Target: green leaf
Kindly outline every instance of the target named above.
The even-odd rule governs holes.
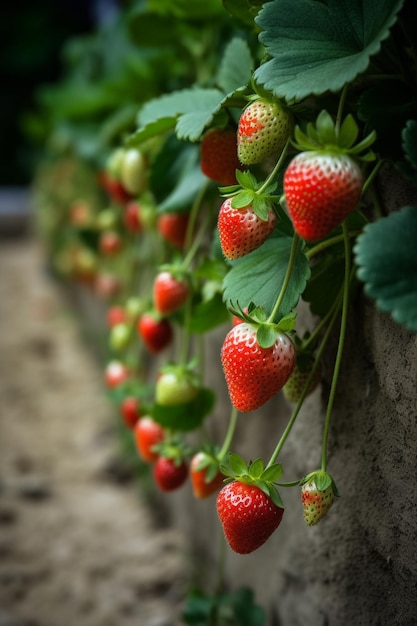
[[[352,81],[368,68],[371,56],[376,54],[380,49],[382,41],[388,37],[390,29],[396,20],[396,15],[402,6],[403,0],[334,0],[323,2],[319,0],[275,0],[264,5],[256,20],[257,24],[263,31],[259,37],[271,59],[259,67],[255,73],[255,79],[278,97],[288,100],[300,100],[312,94],[319,95],[329,91],[337,92],[346,84]]]
[[[223,302],[221,293],[216,293],[212,298],[206,301],[203,301],[193,306],[192,313],[188,328],[189,332],[194,333],[204,333],[228,321],[230,316]]]
[[[311,277],[302,296],[304,300],[310,304],[310,309],[313,314],[324,317],[331,308],[343,284],[345,269],[345,262],[343,256],[326,255],[312,266]]]
[[[252,302],[264,308],[267,315],[271,313],[284,280],[290,256],[293,239],[277,229],[272,236],[260,247],[244,257],[232,262],[231,267],[223,282],[224,293],[223,298],[225,302],[238,302],[243,309]],[[288,314],[296,305],[310,275],[309,261],[300,247],[296,254],[294,266],[279,314],[279,318]]]
[[[152,416],[156,422],[167,428],[180,431],[189,431],[198,428],[203,420],[213,409],[215,401],[215,396],[212,390],[207,388],[202,388],[191,402],[173,406],[163,406],[156,403],[152,410]]]
[[[176,128],[180,138],[196,141],[202,133],[205,126],[210,124],[215,114],[219,111],[224,94],[219,90],[194,87],[181,90],[147,101],[139,112],[139,129],[132,137],[141,137],[150,132],[149,126],[157,131],[159,127],[154,124],[164,118],[164,124],[168,126],[168,119],[178,120]]]
[[[365,293],[375,300],[379,309],[390,313],[396,322],[405,326],[412,332],[417,333],[417,256],[416,252],[417,230],[417,206],[406,206],[399,211],[366,226],[363,233],[359,236],[354,250],[358,267],[358,278],[365,283]]]
[[[230,41],[223,56],[219,70],[217,80],[217,84],[226,94],[231,93],[243,86],[247,85],[250,81],[254,66],[254,62],[249,48],[246,42],[240,38],[235,38]]]

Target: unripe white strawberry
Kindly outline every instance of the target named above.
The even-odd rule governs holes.
[[[303,516],[308,527],[316,524],[326,515],[333,504],[337,491],[334,483],[331,477],[323,471],[318,471],[307,476],[301,488],[301,497],[303,508]]]

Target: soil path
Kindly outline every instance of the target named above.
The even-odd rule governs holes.
[[[111,407],[103,392],[101,373],[93,357],[81,340],[76,322],[65,300],[44,272],[42,255],[38,245],[30,239],[0,240],[0,626],[174,626],[182,623],[180,618],[185,584],[182,540],[176,531],[154,527],[148,508],[141,500],[136,480],[123,485],[106,478],[106,470],[118,447]]]

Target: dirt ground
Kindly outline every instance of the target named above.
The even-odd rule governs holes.
[[[116,481],[109,468],[120,453],[112,408],[104,393],[101,373],[94,358],[82,341],[74,315],[66,300],[43,270],[43,258],[39,245],[30,238],[0,240],[0,626],[172,626],[183,623],[180,618],[186,584],[184,569],[184,548],[179,530],[157,527],[140,494],[137,481]]]

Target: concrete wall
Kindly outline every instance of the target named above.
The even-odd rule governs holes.
[[[232,588],[247,584],[255,590],[256,600],[269,611],[268,626],[349,626],[392,625],[411,626],[417,623],[417,338],[376,310],[373,303],[360,294],[351,307],[346,346],[331,426],[328,469],[337,483],[341,496],[325,518],[315,527],[307,528],[303,522],[299,488],[282,489],[286,510],[281,526],[260,550],[246,556],[235,555],[227,546],[225,553],[225,577]],[[323,383],[306,402],[283,450],[284,480],[292,480],[320,467],[322,431],[333,356],[331,346],[326,357]],[[190,540],[190,553],[200,552],[202,559],[193,562],[197,576],[202,575],[205,587],[215,580],[216,571],[213,566],[218,556],[222,533],[215,509],[215,498],[201,502],[194,501],[189,487],[185,487],[168,501],[175,523],[183,527]],[[280,394],[255,414],[241,415],[233,449],[248,460],[262,455],[267,461],[292,410]],[[223,328],[208,343],[208,382],[220,393],[215,418],[216,437],[220,443],[224,435],[230,409],[219,359],[220,344],[228,328]],[[389,211],[416,199],[394,173],[392,180],[388,170],[383,177]],[[308,313],[303,313],[304,323],[308,323]]]

